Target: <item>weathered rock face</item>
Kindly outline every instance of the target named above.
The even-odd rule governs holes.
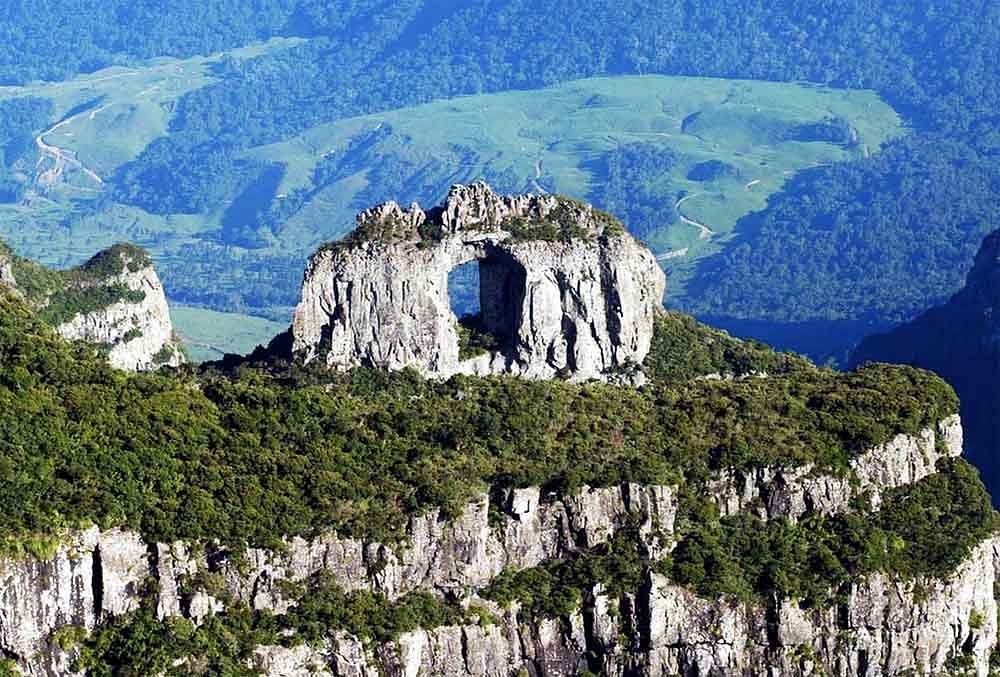
[[[11,260],[4,252],[0,251],[0,284],[12,288],[16,288],[16,282],[13,271],[12,262]]]
[[[115,368],[134,371],[154,369],[164,365],[177,366],[185,360],[175,339],[164,289],[147,254],[140,249],[126,245],[118,245],[100,253],[83,266],[69,271],[52,271],[32,262],[15,257],[0,242],[0,283],[22,297],[67,340],[79,340],[100,346],[106,350],[110,364]],[[27,293],[19,284],[17,270],[45,280],[44,289]],[[70,317],[60,312],[58,321],[46,317],[45,310],[60,303],[78,311]],[[95,308],[97,297],[104,303]]]
[[[259,647],[252,661],[266,675],[294,677],[310,675],[436,675],[512,677],[525,671],[542,677],[578,674],[583,670],[610,675],[890,675],[939,673],[948,660],[967,655],[977,675],[986,675],[988,656],[997,636],[993,583],[1000,568],[1000,538],[981,543],[948,579],[905,582],[880,574],[855,583],[835,608],[805,609],[790,601],[773,599],[761,606],[701,598],[652,572],[636,592],[612,599],[598,586],[588,592],[579,611],[562,620],[534,619],[515,606],[504,610],[476,597],[503,569],[525,569],[605,543],[623,528],[637,533],[653,556],[670,550],[678,502],[675,488],[628,484],[609,488],[588,488],[569,496],[548,495],[537,488],[511,490],[493,498],[484,494],[451,523],[432,513],[412,519],[403,548],[327,535],[310,541],[292,538],[280,552],[251,549],[235,562],[218,548],[144,542],[133,532],[92,528],[72,535],[50,560],[0,561],[0,654],[15,659],[26,676],[69,675],[75,649],[60,647],[53,633],[68,625],[92,630],[97,624],[137,608],[144,595],[153,595],[159,618],[183,616],[197,622],[224,609],[223,599],[282,614],[295,602],[284,597],[283,581],[298,582],[326,571],[346,590],[373,590],[394,598],[419,589],[484,604],[498,620],[492,624],[442,627],[403,634],[396,642],[374,646],[338,631],[321,646]],[[876,490],[915,481],[933,470],[935,453],[955,456],[961,445],[960,424],[954,416],[917,436],[901,436],[858,457],[851,491]],[[757,479],[759,496],[806,495],[815,484],[841,479],[783,471]],[[828,514],[845,508],[848,498],[841,502],[767,502],[763,518],[798,517],[810,512]],[[714,498],[723,510],[734,509],[726,475],[719,478]],[[195,587],[202,572],[214,573],[212,591]]]
[[[112,366],[119,369],[138,371],[153,369],[162,366],[177,366],[184,362],[183,355],[175,343],[168,305],[162,285],[154,269],[149,265],[134,272],[127,270],[107,280],[105,284],[121,285],[144,296],[137,302],[122,300],[95,311],[76,315],[56,328],[59,334],[69,340],[79,340],[109,346],[108,359]]]
[[[914,483],[935,472],[935,465],[940,458],[961,456],[963,440],[961,420],[956,414],[940,422],[935,429],[927,429],[917,436],[903,434],[853,459],[850,464],[850,473],[842,477],[815,473],[812,464],[792,468],[758,467],[749,472],[726,471],[713,484],[713,490],[722,515],[730,515],[743,511],[754,511],[763,519],[786,518],[795,521],[807,514],[831,515],[846,511],[853,497],[866,493],[876,509],[885,490]]]
[[[307,360],[320,359],[335,369],[364,365],[390,369],[414,367],[426,374],[444,377],[454,374],[511,374],[534,378],[550,378],[558,374],[580,379],[609,377],[642,362],[649,350],[653,320],[662,301],[666,281],[652,254],[615,223],[587,206],[549,196],[497,196],[486,185],[454,186],[443,206],[426,213],[414,204],[407,212],[392,202],[359,214],[359,228],[351,242],[318,251],[309,264],[293,323],[293,349]],[[460,359],[459,325],[449,303],[448,274],[459,265],[479,261],[481,315],[478,323],[497,341],[498,349],[467,359]],[[567,237],[537,239],[539,233],[551,235],[557,229]]]
[[[969,673],[985,677],[989,670],[989,654],[997,639],[996,604],[993,594],[996,567],[1000,561],[1000,539],[992,539],[979,545],[949,579],[930,581],[928,588],[876,574],[851,586],[842,602],[831,608],[805,609],[787,600],[761,606],[701,598],[652,572],[642,587],[616,610],[599,585],[586,596],[581,610],[565,620],[523,618],[518,609],[494,610],[499,622],[491,625],[452,626],[406,633],[394,644],[368,648],[352,638],[340,634],[324,647],[308,649],[261,648],[258,665],[271,675],[287,677],[314,674],[364,677],[382,675],[398,676],[509,677],[520,674],[568,677],[587,670],[595,674],[619,676],[740,675],[865,677],[871,675],[948,674],[948,662],[964,655],[970,663]]]

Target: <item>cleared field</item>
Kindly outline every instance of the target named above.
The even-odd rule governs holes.
[[[352,228],[356,211],[385,199],[431,203],[441,199],[451,184],[485,178],[502,189],[557,192],[597,202],[608,180],[607,159],[616,149],[635,144],[674,157],[668,170],[641,176],[641,185],[621,187],[641,194],[654,220],[642,233],[670,273],[669,294],[682,298],[686,275],[696,261],[723,245],[742,216],[761,208],[789,177],[806,168],[876,152],[884,141],[905,132],[895,111],[872,92],[836,90],[802,84],[652,76],[591,78],[544,89],[462,97],[319,125],[290,140],[246,150],[243,157],[280,169],[280,180],[253,194],[234,195],[198,214],[155,215],[107,199],[117,166],[135,158],[147,144],[169,132],[171,109],[181,95],[215,80],[214,68],[223,55],[180,61],[160,60],[138,69],[111,69],[72,81],[0,89],[0,97],[40,96],[52,99],[59,118],[39,136],[41,168],[58,166],[58,156],[45,145],[66,154],[62,178],[19,205],[0,205],[0,236],[21,253],[61,267],[75,264],[116,241],[131,241],[151,249],[172,301],[227,311],[251,307],[254,313],[283,321],[296,301],[303,263],[318,244],[341,236]],[[281,214],[280,220],[235,225],[263,234],[256,243],[227,238],[226,213]],[[826,125],[832,119],[850,130],[850,143],[811,138],[800,130]],[[229,351],[219,338],[239,332],[238,323],[221,323],[224,333],[205,337],[189,329],[196,342]],[[232,53],[237,59],[289,47],[295,41],[278,40]]]
[[[171,315],[175,330],[182,340],[185,347],[193,360],[198,362],[220,359],[226,353],[245,355],[251,352],[259,345],[266,345],[278,334],[287,329],[285,325],[254,316],[232,313],[225,313],[181,305],[171,305]]]
[[[803,169],[877,151],[883,142],[904,132],[897,113],[873,92],[837,90],[801,84],[651,76],[582,79],[547,89],[463,97],[319,126],[293,140],[252,150],[248,157],[285,164],[286,172],[278,194],[313,189],[316,166],[327,156],[346,155],[359,140],[389,130],[343,179],[318,191],[313,203],[300,211],[283,226],[282,239],[305,241],[312,235],[337,236],[350,226],[354,212],[364,204],[357,198],[377,192],[379,185],[370,185],[365,159],[395,156],[407,195],[389,189],[386,196],[406,200],[422,194],[443,194],[450,182],[505,174],[528,186],[588,199],[603,180],[599,159],[622,144],[643,143],[677,153],[679,160],[671,172],[654,179],[646,189],[661,195],[665,213],[684,196],[688,196],[679,210],[683,218],[657,229],[645,239],[670,265],[685,265],[713,250],[730,234],[739,218],[765,206],[768,196],[780,189],[789,176]],[[833,119],[847,120],[857,137],[851,145],[792,139],[782,131]],[[732,169],[714,178],[694,180],[692,169],[716,160]]]

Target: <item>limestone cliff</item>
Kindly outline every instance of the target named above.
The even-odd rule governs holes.
[[[310,260],[293,323],[293,349],[308,361],[317,359],[339,369],[362,365],[393,369],[411,366],[428,375],[446,377],[453,374],[511,374],[534,378],[606,378],[635,370],[649,351],[653,321],[662,301],[666,281],[652,254],[628,235],[616,221],[584,204],[550,196],[498,196],[484,184],[453,187],[444,204],[425,213],[417,204],[406,210],[391,202],[359,214],[357,231],[346,242],[322,249]],[[476,330],[488,335],[494,345],[475,356],[464,356],[460,343],[463,329],[449,306],[448,274],[459,265],[479,261],[481,315],[476,319]]]
[[[272,676],[338,675],[563,676],[589,672],[610,675],[868,675],[941,674],[961,663],[973,674],[985,677],[997,634],[994,583],[1000,570],[1000,538],[983,540],[946,579],[908,581],[876,573],[841,590],[836,606],[811,609],[789,599],[774,598],[754,603],[701,597],[648,570],[638,588],[618,598],[597,585],[589,590],[574,613],[563,619],[537,618],[516,604],[504,609],[477,596],[502,570],[525,569],[606,543],[621,529],[636,529],[644,548],[668,552],[677,512],[677,488],[624,485],[555,496],[536,488],[510,490],[499,496],[482,495],[453,521],[443,521],[434,513],[413,518],[401,547],[326,535],[312,540],[290,539],[280,551],[253,549],[238,557],[211,544],[147,543],[131,531],[89,529],[69,535],[53,557],[0,562],[0,651],[26,675],[68,675],[78,648],[62,639],[68,627],[93,631],[98,625],[136,609],[151,595],[159,618],[186,617],[198,623],[232,603],[282,614],[295,604],[286,586],[324,570],[346,589],[378,591],[393,599],[415,589],[464,600],[490,610],[491,622],[406,631],[393,642],[366,643],[343,632],[332,632],[319,644],[257,646],[247,666]],[[954,416],[916,436],[902,436],[859,457],[837,508],[812,500],[771,504],[765,516],[771,520],[846,509],[851,493],[882,487],[882,482],[911,483],[933,470],[933,452],[955,457],[960,451],[962,434]],[[824,478],[777,471],[756,487],[759,495],[808,495]],[[721,508],[735,509],[723,476],[711,497]],[[891,472],[891,468],[915,467],[909,474]]]
[[[55,327],[58,333],[68,340],[78,340],[94,344],[106,352],[109,363],[116,368],[133,371],[154,369],[164,365],[177,366],[185,360],[175,339],[164,289],[147,254],[141,249],[125,245],[118,245],[98,254],[82,266],[66,271],[54,271],[14,256],[4,248],[0,250],[0,282],[25,298],[38,312],[40,317]]]

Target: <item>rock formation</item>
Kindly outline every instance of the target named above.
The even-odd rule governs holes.
[[[275,677],[307,676],[446,675],[456,676],[575,675],[585,670],[604,675],[868,675],[941,674],[960,657],[969,663],[970,674],[987,675],[989,655],[998,638],[993,587],[1000,567],[1000,538],[981,542],[946,580],[905,581],[879,573],[853,583],[834,607],[806,608],[791,600],[773,599],[752,603],[700,597],[651,571],[637,590],[613,600],[599,585],[589,590],[578,609],[565,619],[535,618],[515,604],[506,609],[476,597],[503,569],[523,569],[608,542],[620,529],[635,528],[648,549],[669,547],[678,505],[676,488],[629,485],[587,489],[563,497],[534,488],[509,490],[501,496],[483,495],[449,523],[434,513],[412,518],[403,547],[325,535],[312,540],[290,539],[280,551],[252,549],[236,559],[222,549],[178,543],[148,543],[129,531],[92,528],[70,535],[51,558],[0,561],[0,654],[14,659],[25,676],[69,675],[76,649],[55,639],[66,626],[88,629],[138,608],[145,596],[152,595],[159,618],[186,617],[197,623],[231,603],[284,614],[294,601],[287,599],[285,582],[300,581],[325,570],[346,590],[374,590],[394,599],[414,589],[467,598],[489,608],[495,622],[415,630],[387,643],[366,643],[341,631],[330,634],[321,645],[258,646],[250,660],[256,668]],[[758,495],[813,496],[802,502],[771,503],[764,516],[773,519],[847,510],[852,494],[886,480],[908,483],[933,470],[933,459],[918,459],[924,453],[959,454],[962,438],[958,420],[954,416],[915,436],[901,435],[857,458],[842,501],[834,508],[814,498],[813,487],[829,485],[833,478],[795,475],[778,468],[756,488]],[[722,477],[711,497],[721,507],[736,510]],[[893,467],[921,465],[912,475],[894,473]],[[214,588],[205,590],[199,572],[211,572]]]
[[[935,371],[953,385],[962,401],[962,413],[967,433],[966,447],[969,458],[981,471],[988,487],[994,492],[1000,490],[1000,403],[1000,231],[996,231],[984,240],[967,279],[967,284],[945,304],[930,310],[912,321],[886,334],[867,338],[856,350],[850,362],[857,364],[867,361],[881,361],[914,365]]]
[[[652,254],[630,236],[614,219],[580,203],[550,196],[498,196],[483,183],[470,186],[454,186],[443,205],[425,213],[417,204],[406,210],[391,202],[360,213],[357,230],[346,242],[328,246],[314,255],[306,271],[301,300],[293,316],[293,348],[300,356],[342,369],[363,365],[392,369],[414,367],[428,375],[446,377],[455,374],[512,374],[535,379],[560,375],[576,379],[607,378],[633,370],[649,351],[653,320],[661,305],[666,281]],[[463,331],[449,305],[448,274],[459,265],[479,261],[481,315],[476,320],[477,330],[489,335],[495,346],[475,356],[464,356],[459,342]]]
[[[22,296],[67,340],[79,340],[100,346],[113,367],[126,370],[148,370],[168,365],[177,366],[185,360],[175,339],[164,289],[147,254],[143,250],[125,245],[117,245],[97,255],[81,267],[66,271],[52,271],[32,262],[16,258],[4,248],[0,248],[0,282]]]

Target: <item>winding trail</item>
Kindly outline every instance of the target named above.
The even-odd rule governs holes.
[[[674,207],[677,212],[679,217],[684,224],[696,227],[699,231],[699,239],[704,240],[708,239],[716,233],[710,227],[702,223],[689,218],[683,214],[680,208],[682,204],[691,199],[706,194],[702,192],[688,195],[680,199],[675,203]]]
[[[542,159],[537,159],[535,165],[535,177],[531,181],[534,188],[542,195],[546,195],[549,193],[540,185],[539,181],[542,177],[543,172],[542,167]]]
[[[67,167],[72,167],[77,169],[97,184],[103,187],[104,181],[98,174],[84,165],[77,157],[75,152],[57,147],[46,142],[45,137],[54,133],[59,129],[85,116],[90,120],[94,119],[97,114],[108,108],[110,104],[105,105],[82,111],[59,122],[36,137],[35,141],[41,155],[36,164],[36,168],[40,166],[46,158],[52,159],[55,165],[38,174],[37,183],[44,187],[50,187],[56,184],[62,177]]]

